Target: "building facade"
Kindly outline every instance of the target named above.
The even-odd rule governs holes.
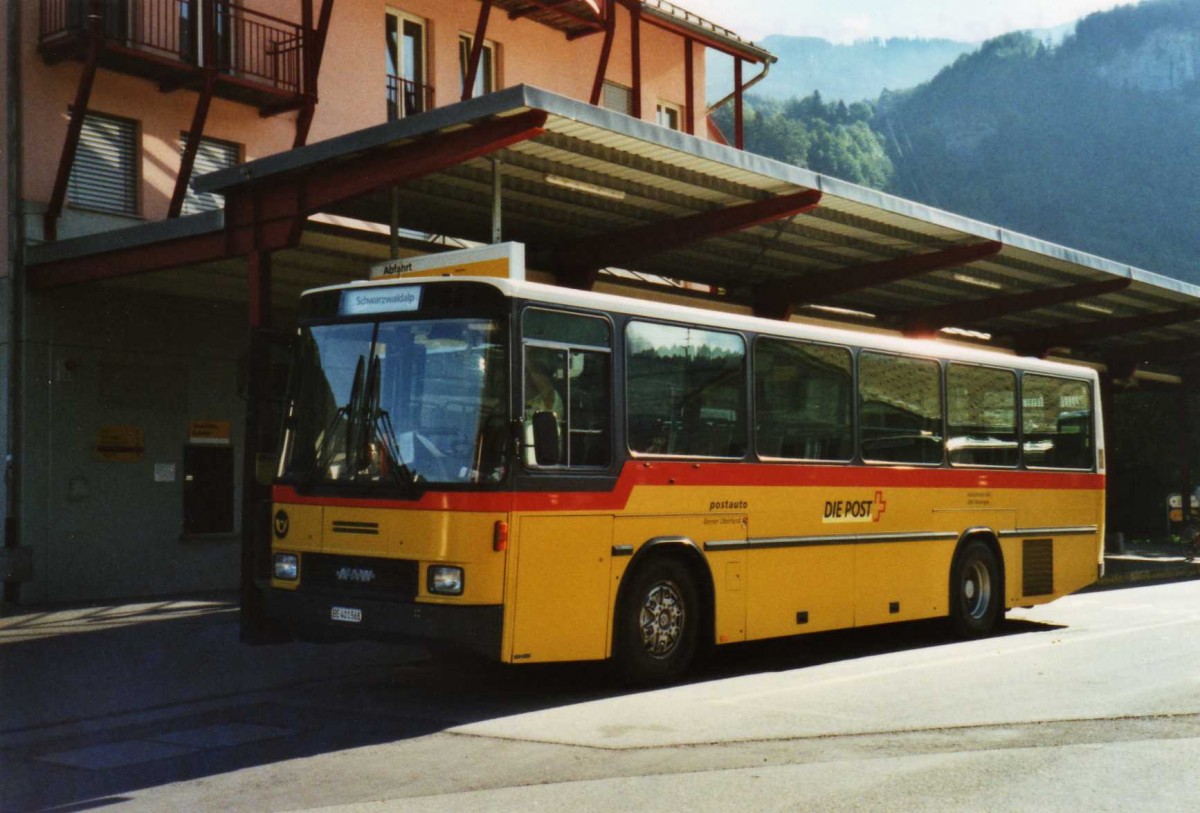
[[[264,373],[282,388],[280,364],[250,359],[244,263],[201,284],[160,258],[152,275],[91,274],[86,260],[88,240],[135,244],[147,256],[170,250],[172,231],[221,216],[222,199],[189,186],[196,176],[435,109],[518,84],[532,85],[704,138],[724,138],[712,130],[704,97],[706,53],[715,48],[734,56],[738,89],[774,58],[736,35],[663,0],[241,0],[44,0],[7,4],[0,91],[4,112],[3,276],[0,299],[6,329],[0,337],[0,446],[6,457],[6,488],[0,498],[6,527],[3,569],[6,602],[30,603],[85,600],[229,588],[237,585],[246,480],[271,471],[270,459],[248,460],[243,456],[248,380]],[[355,229],[378,238],[381,224],[349,224],[322,250],[333,251]],[[57,257],[85,257],[67,275],[51,277],[46,270]],[[295,291],[276,291],[272,304],[285,326]],[[421,242],[455,235],[408,235],[404,251],[421,251]]]

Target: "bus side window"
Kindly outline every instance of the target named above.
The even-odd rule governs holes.
[[[626,371],[628,443],[632,451],[646,454],[738,458],[746,453],[746,342],[739,334],[689,327],[634,321],[627,326]]]
[[[847,461],[852,457],[852,356],[847,348],[776,339],[761,338],[755,342],[754,359],[756,402],[755,428],[758,453],[761,457],[791,459]]]
[[[1088,382],[1030,373],[1022,377],[1023,452],[1025,464],[1031,467],[1071,469],[1091,469],[1094,463],[1095,454],[1092,395]]]
[[[946,369],[949,435],[947,446],[951,465],[964,465],[1014,467],[1019,461],[1019,451],[1017,443],[1016,376],[1012,371],[951,362]]]
[[[943,463],[944,447],[942,432],[941,381],[940,366],[937,361],[864,351],[859,358],[860,443],[863,460],[878,462],[938,464]]]
[[[610,465],[612,454],[612,396],[611,327],[607,321],[595,316],[530,308],[523,314],[524,362],[524,408],[525,464],[529,467],[563,467],[602,468]],[[556,421],[559,448],[551,455],[536,454],[533,433],[533,416],[538,413],[552,414]]]

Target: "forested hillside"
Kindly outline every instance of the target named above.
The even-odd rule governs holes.
[[[874,39],[839,45],[814,37],[768,36],[761,44],[780,58],[764,81],[754,89],[758,95],[782,100],[794,96],[807,96],[818,90],[825,99],[852,102],[877,98],[886,89],[900,89],[912,87],[931,78],[961,55],[976,49],[976,44],[940,39]]]
[[[752,100],[747,125],[747,148],[983,220],[1189,281],[1200,282],[1200,0],[1147,0],[1139,5],[1088,16],[1060,46],[1049,46],[1027,33],[1002,36],[959,58],[930,81],[907,91],[885,93],[874,103],[849,106],[828,105],[813,97],[781,103]]]

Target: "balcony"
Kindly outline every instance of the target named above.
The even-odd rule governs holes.
[[[201,85],[206,69],[216,70],[215,95],[259,107],[265,114],[299,107],[307,90],[305,72],[305,38],[303,26],[224,0],[40,0],[39,53],[47,64],[87,59],[93,38],[99,41],[98,64],[104,68],[157,81],[164,92]]]
[[[433,87],[390,74],[387,77],[387,121],[392,121],[421,113],[433,108]]]

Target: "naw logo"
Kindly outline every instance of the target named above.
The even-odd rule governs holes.
[[[849,523],[878,523],[887,507],[883,491],[876,491],[872,499],[853,498],[826,500],[823,507],[822,522],[826,524]]]
[[[375,580],[376,574],[374,570],[367,568],[343,567],[334,572],[338,581],[367,584]]]

